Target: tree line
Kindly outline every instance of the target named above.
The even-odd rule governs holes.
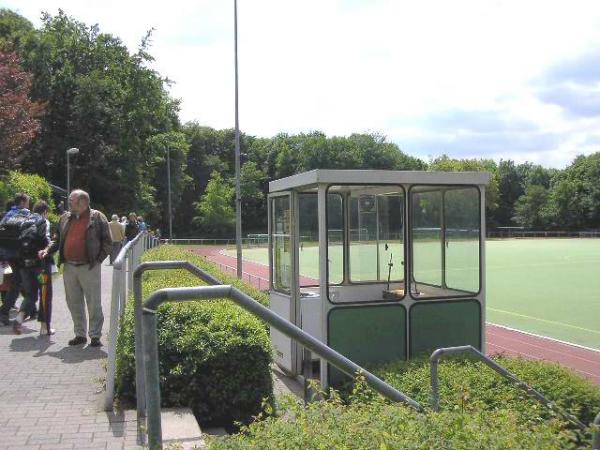
[[[59,187],[66,184],[66,148],[77,147],[81,152],[71,157],[72,185],[89,191],[96,206],[109,214],[135,211],[164,231],[167,223],[167,151],[170,159],[174,233],[179,236],[230,236],[234,229],[233,191],[234,163],[234,130],[218,130],[193,122],[182,124],[178,119],[179,101],[170,97],[168,90],[171,81],[150,68],[153,59],[150,53],[151,32],[142,38],[136,52],[131,53],[118,37],[101,32],[97,25],[86,25],[61,11],[56,15],[42,14],[42,26],[36,29],[28,20],[10,10],[0,8],[0,177],[14,170],[38,174]],[[296,134],[281,134],[267,138],[241,134],[243,227],[245,232],[265,232],[267,219],[266,204],[268,181],[315,168],[344,169],[428,170],[448,171],[485,170],[493,175],[487,194],[488,223],[492,226],[518,226],[549,229],[598,229],[600,221],[600,153],[577,157],[565,170],[549,169],[531,163],[517,164],[509,160],[453,159],[443,155],[428,162],[408,155],[384,137],[375,133],[328,137],[322,131]]]

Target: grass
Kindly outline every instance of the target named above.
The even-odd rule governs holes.
[[[600,327],[598,321],[600,314],[600,239],[511,239],[507,240],[488,240],[486,245],[487,305],[487,321],[589,347],[600,349]],[[476,274],[467,260],[477,254],[468,242],[451,243],[448,252],[448,282],[460,286],[472,287],[476,285]],[[356,271],[352,278],[365,281],[376,274],[376,249],[374,243],[361,246],[353,246],[351,250],[351,261]],[[421,258],[416,260],[417,280],[435,281],[439,270],[436,266],[438,246],[431,242],[420,242],[419,246]],[[305,245],[300,255],[301,274],[311,278],[318,278],[317,247]],[[244,259],[268,265],[268,251],[264,248],[244,249]],[[332,274],[340,273],[341,249],[338,245],[330,251],[331,269]],[[401,268],[396,255],[401,255],[400,244],[395,244],[393,271]],[[387,276],[387,257],[381,264],[382,278]]]

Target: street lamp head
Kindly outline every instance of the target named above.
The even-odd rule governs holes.
[[[67,154],[71,155],[79,153],[79,149],[77,148],[70,148],[67,150]]]

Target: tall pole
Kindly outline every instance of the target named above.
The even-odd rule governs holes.
[[[70,155],[68,151],[66,152],[67,172],[67,178],[66,182],[67,188],[67,209],[71,209],[69,207],[70,184]]]
[[[234,0],[234,45],[235,67],[235,162],[236,184],[236,233],[237,267],[237,276],[240,280],[242,276],[242,233],[241,200],[240,171],[240,135],[239,128],[238,105],[238,67],[237,44],[237,0]]]
[[[171,187],[170,164],[170,148],[167,148],[167,173],[168,195],[168,210],[169,232],[169,241],[173,240],[172,239],[172,218],[171,195]]]

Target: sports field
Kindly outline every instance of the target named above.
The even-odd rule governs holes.
[[[487,279],[487,321],[593,348],[600,349],[600,239],[506,239],[502,240],[488,240],[486,245]],[[315,279],[318,271],[316,246],[304,246],[300,256],[302,275]],[[244,259],[263,264],[268,264],[268,251],[264,248],[244,249]],[[376,253],[366,249],[358,259],[363,267],[372,267],[375,261],[367,256]],[[463,277],[471,272],[458,264],[457,260],[455,276]],[[332,266],[342,260],[331,254],[330,258]]]

